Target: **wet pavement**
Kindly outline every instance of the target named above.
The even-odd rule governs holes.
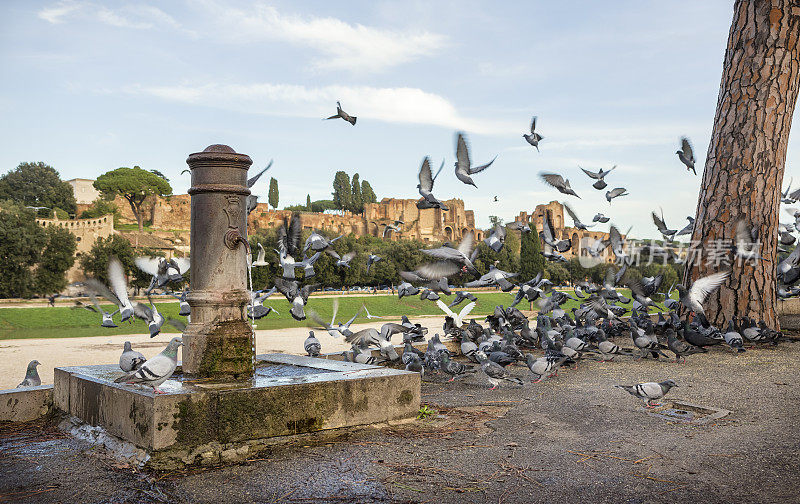
[[[800,502],[800,420],[796,414],[800,400],[800,343],[789,343],[736,355],[722,349],[688,357],[686,364],[626,359],[604,363],[590,361],[539,384],[532,384],[527,367],[515,366],[511,372],[526,380],[523,387],[506,386],[492,392],[481,373],[449,383],[435,376],[422,384],[425,418],[403,425],[354,428],[289,438],[242,464],[224,467],[206,467],[168,473],[145,472],[113,460],[86,442],[71,439],[47,424],[7,424],[0,427],[0,502],[135,503],[175,503],[434,502],[438,503],[511,502]],[[646,412],[641,401],[612,386],[669,378],[679,383],[666,399],[705,408],[729,410],[728,415],[702,425]]]

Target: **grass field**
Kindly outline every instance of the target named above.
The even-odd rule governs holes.
[[[57,306],[51,307],[17,308],[0,308],[0,340],[35,338],[55,338],[97,336],[121,334],[146,334],[148,330],[146,324],[140,320],[122,323],[116,328],[100,328],[100,316],[88,310]],[[398,300],[396,296],[384,295],[369,296],[344,296],[339,298],[339,310],[336,322],[343,322],[349,319],[362,305],[366,306],[371,315],[393,317],[406,315],[412,318],[423,315],[443,315],[435,303],[421,300],[416,296]],[[310,325],[310,320],[299,322],[294,320],[289,313],[289,306],[284,297],[275,294],[263,304],[278,309],[279,315],[272,313],[257,321],[257,329],[277,329]],[[478,302],[471,315],[479,319],[491,313],[496,305],[508,306],[514,299],[512,293],[497,292],[475,292]],[[307,307],[319,313],[323,320],[331,320],[333,298],[312,296],[309,300]],[[184,320],[186,319],[177,315],[179,306],[177,302],[156,302],[157,309],[164,315]],[[161,330],[166,333],[178,331],[166,322]],[[578,304],[569,300],[562,308],[569,310]],[[363,312],[356,322],[369,322]],[[529,304],[524,301],[517,307],[528,310]],[[113,310],[112,305],[105,305],[104,309]],[[620,293],[627,296],[628,292],[620,288]],[[373,319],[377,326],[381,320]],[[455,308],[463,308],[466,302]]]

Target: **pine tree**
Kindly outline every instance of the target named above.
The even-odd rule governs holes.
[[[273,209],[276,209],[279,203],[279,195],[278,182],[273,176],[270,180],[268,195],[268,202]]]
[[[352,178],[352,189],[351,212],[358,214],[363,211],[363,204],[362,197],[361,186],[358,173],[355,173]]]

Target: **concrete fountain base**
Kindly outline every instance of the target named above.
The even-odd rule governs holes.
[[[415,418],[420,402],[420,374],[376,366],[282,354],[257,355],[255,377],[246,383],[220,383],[183,380],[179,371],[161,387],[167,394],[155,395],[150,388],[112,383],[121,373],[115,365],[84,366],[56,368],[54,380],[54,406],[91,426],[101,426],[109,433],[146,450],[154,467],[171,467],[182,464],[226,462],[244,458],[269,438],[365,424],[392,422]]]

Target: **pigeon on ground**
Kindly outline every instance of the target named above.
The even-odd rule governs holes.
[[[304,307],[308,300],[309,295],[318,288],[320,284],[312,284],[304,285],[302,289],[297,281],[288,281],[279,277],[274,278],[275,286],[286,298],[292,305],[290,313],[295,320],[304,320],[306,316],[304,311]]]
[[[644,400],[647,408],[653,408],[661,405],[657,403],[653,405],[652,401],[663,397],[673,387],[679,386],[671,379],[660,382],[648,382],[635,385],[615,385],[615,387],[622,389],[634,396]]]
[[[458,179],[465,184],[477,187],[470,176],[480,172],[491,166],[497,156],[490,162],[476,167],[472,167],[469,155],[469,151],[464,134],[460,131],[457,135],[457,143],[456,152],[457,160],[455,164],[455,174]]]
[[[705,317],[705,313],[702,305],[706,298],[728,279],[731,271],[723,271],[699,278],[688,288],[681,284],[676,284],[681,304],[699,317],[704,327],[708,327],[708,323]]]
[[[432,208],[438,208],[446,211],[448,208],[445,204],[436,198],[432,193],[434,182],[443,168],[444,160],[435,177],[431,172],[429,157],[426,156],[423,160],[418,176],[419,182],[417,186],[419,192],[423,199],[416,204],[419,209]]]
[[[339,101],[337,101],[337,114],[329,117],[325,118],[325,120],[340,118],[348,122],[353,126],[356,124],[357,118],[356,116],[352,116],[342,110],[341,105]]]
[[[544,137],[538,134],[535,130],[537,120],[537,116],[533,116],[530,127],[530,134],[523,134],[524,139],[532,146],[536,148],[539,153],[538,142],[544,138]]]
[[[141,319],[147,323],[151,338],[152,338],[159,334],[163,325],[165,318],[158,311],[148,295],[148,301],[150,302],[150,306],[148,306],[138,302],[134,304],[134,314],[137,318]]]
[[[603,213],[597,213],[593,218],[593,222],[596,222],[605,223],[609,222],[610,218],[605,216]]]
[[[662,236],[666,240],[670,242],[677,232],[677,230],[672,229],[668,229],[665,223],[663,216],[663,209],[662,211],[662,215],[660,218],[654,211],[651,213],[652,219]]]
[[[504,367],[490,360],[484,352],[478,351],[476,353],[476,357],[481,365],[481,369],[486,375],[492,386],[490,390],[495,390],[501,382],[505,381],[522,386],[524,382],[520,379],[511,375]]]
[[[728,327],[726,331],[723,336],[726,344],[732,349],[739,353],[745,352],[743,337],[739,332],[734,319],[731,319],[729,322]]]
[[[163,351],[157,355],[149,359],[137,370],[125,374],[115,380],[115,383],[139,384],[152,387],[155,394],[165,394],[158,387],[173,375],[177,364],[177,355],[178,347],[183,344],[181,337],[174,337]]]
[[[561,175],[553,173],[539,173],[540,178],[546,183],[556,189],[563,194],[569,195],[573,195],[580,198],[571,187],[568,179],[565,180]]]
[[[470,360],[476,363],[479,363],[476,356],[476,352],[478,351],[478,347],[474,341],[470,340],[469,335],[467,331],[461,331],[462,337],[460,345],[460,350],[462,355],[466,357]]]
[[[450,357],[446,352],[441,355],[441,362],[440,369],[451,376],[450,382],[454,381],[456,377],[468,374],[476,373],[477,369],[459,362],[450,359]]]
[[[525,358],[527,366],[536,379],[532,382],[538,383],[547,378],[557,374],[558,369],[559,369],[569,357],[565,355],[559,358],[555,359],[544,357],[536,358],[531,354],[526,354]]]
[[[369,274],[372,265],[376,262],[382,259],[381,257],[371,253],[369,253],[367,261],[366,269],[366,273]]]
[[[309,335],[304,342],[304,349],[309,357],[319,357],[321,349],[321,345],[319,340],[315,336],[313,331],[309,331]]]
[[[696,175],[695,164],[692,147],[687,137],[681,137],[681,149],[676,152],[681,162],[687,167],[687,171],[691,169],[695,176]]]
[[[407,362],[405,362],[405,370],[408,371],[420,373],[421,377],[424,377],[424,369],[423,362],[422,358],[417,355],[412,353],[410,354]],[[404,351],[404,357],[406,354]]]
[[[606,192],[605,196],[608,202],[611,203],[611,200],[618,197],[625,196],[629,194],[624,187],[618,187]]]
[[[692,235],[694,228],[695,220],[692,216],[687,216],[687,220],[690,222],[686,226],[676,233],[676,236]]]
[[[494,252],[499,253],[502,248],[503,248],[506,236],[506,232],[505,228],[501,224],[497,223],[494,228],[490,233],[484,240],[484,241]]]
[[[597,181],[593,183],[593,187],[598,190],[601,190],[608,186],[604,179],[605,175],[606,176],[618,166],[614,165],[610,170],[605,171],[601,168],[599,172],[593,172],[585,169],[579,166],[582,171],[591,178]]]
[[[685,362],[685,356],[697,353],[704,353],[708,351],[702,347],[698,347],[677,339],[675,331],[671,327],[664,330],[667,337],[667,342],[668,348],[675,354],[676,360],[675,358],[676,363],[680,361]]]
[[[28,364],[25,377],[23,380],[16,388],[30,387],[41,386],[41,380],[37,370],[37,366],[41,365],[38,360],[33,360]]]
[[[574,222],[574,227],[578,229],[584,230],[588,230],[590,228],[595,226],[593,225],[587,225],[582,223],[573,210],[566,202],[562,203],[562,204],[568,214]]]
[[[133,350],[129,341],[124,342],[124,348],[119,360],[119,366],[122,371],[127,372],[131,372],[139,369],[146,359],[141,353]]]

